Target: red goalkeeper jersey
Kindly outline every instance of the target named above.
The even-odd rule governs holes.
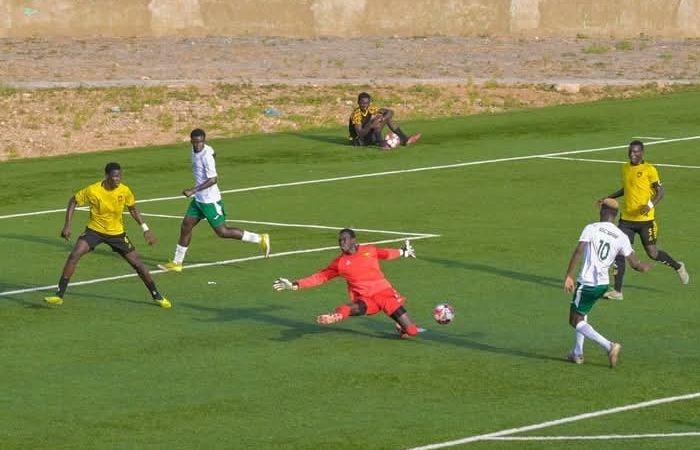
[[[381,248],[370,245],[360,245],[353,255],[342,254],[332,261],[326,268],[307,277],[297,281],[299,288],[302,289],[320,285],[338,276],[342,277],[347,281],[348,294],[353,301],[363,298],[368,298],[379,292],[389,288],[393,288],[382,272],[378,260],[389,260],[401,257],[400,249]]]

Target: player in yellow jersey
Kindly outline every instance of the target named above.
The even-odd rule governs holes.
[[[67,208],[64,226],[60,236],[69,241],[71,234],[71,223],[76,206],[89,205],[90,216],[86,229],[79,237],[66,261],[55,295],[44,298],[48,304],[59,305],[63,303],[63,298],[68,284],[81,257],[103,242],[109,245],[113,251],[118,253],[134,268],[148,289],[155,303],[164,308],[171,308],[171,302],[161,295],[156,286],[149,271],[141,260],[135,248],[124,231],[123,214],[125,206],[133,218],[143,229],[145,239],[150,246],[156,243],[156,237],[143,220],[135,205],[135,198],[130,188],[122,183],[122,171],[119,163],[111,162],[105,166],[105,178],[80,190],[70,198]]]
[[[673,268],[677,273],[682,284],[688,284],[689,276],[684,263],[673,259],[668,253],[656,247],[658,228],[655,218],[655,208],[664,196],[664,189],[662,185],[656,168],[644,160],[644,144],[638,140],[634,140],[629,145],[628,150],[629,162],[622,167],[622,188],[607,197],[612,198],[624,196],[625,201],[618,227],[629,237],[631,243],[634,243],[634,234],[639,234],[646,252],[650,258]],[[618,257],[615,262],[615,275],[614,288],[605,294],[604,298],[623,300],[622,287],[625,270],[625,261],[623,257]]]
[[[381,108],[371,104],[371,97],[367,92],[363,92],[358,95],[358,107],[353,110],[349,120],[349,139],[354,146],[366,146],[377,145],[384,149],[392,148],[384,142],[382,136],[382,129],[386,126],[399,137],[400,143],[405,146],[414,144],[421,138],[421,134],[416,134],[408,137],[401,129],[398,124],[393,121],[393,111],[385,108]]]

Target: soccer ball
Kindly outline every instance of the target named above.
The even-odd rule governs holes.
[[[388,147],[392,148],[396,148],[400,143],[400,139],[398,135],[392,132],[389,132],[385,137],[385,143]]]
[[[454,316],[454,310],[451,305],[445,303],[439,304],[434,308],[432,313],[433,317],[438,323],[443,325],[448,324],[453,320]]]

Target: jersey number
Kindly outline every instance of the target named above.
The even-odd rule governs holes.
[[[600,240],[599,243],[598,255],[601,261],[602,261],[606,260],[609,255],[610,249],[610,245],[609,243],[602,240]]]

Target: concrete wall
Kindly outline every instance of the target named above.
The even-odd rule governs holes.
[[[0,37],[105,36],[187,36],[218,35],[239,36],[250,35],[295,37],[304,38],[326,36],[352,37],[363,36],[489,35],[494,36],[571,36],[581,33],[588,36],[619,37],[635,37],[643,33],[648,36],[681,38],[685,37],[700,38],[700,0],[371,0],[0,0]]]

